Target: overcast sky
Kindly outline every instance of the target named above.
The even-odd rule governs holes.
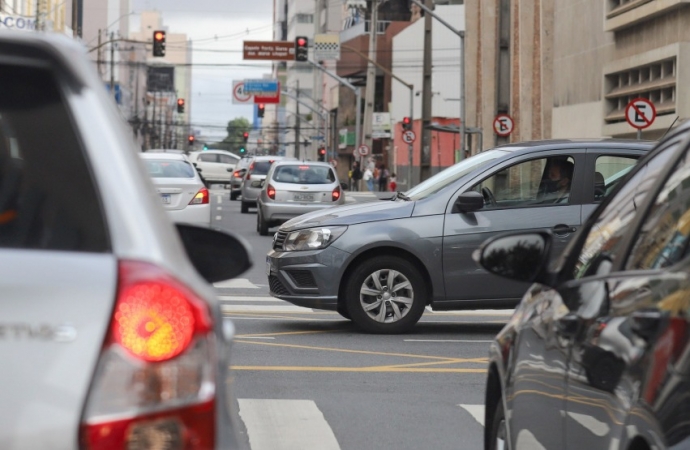
[[[193,124],[207,127],[196,127],[204,137],[224,138],[226,134],[225,127],[228,121],[240,115],[252,120],[253,107],[232,104],[231,97],[232,81],[250,78],[260,78],[270,71],[270,63],[243,61],[241,52],[243,40],[272,40],[273,0],[131,0],[133,15],[130,29],[139,30],[139,18],[136,13],[147,10],[157,10],[162,12],[163,23],[171,33],[186,33],[193,42],[193,64],[237,64],[233,67],[193,66],[191,107]]]

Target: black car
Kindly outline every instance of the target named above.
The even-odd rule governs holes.
[[[551,231],[506,234],[487,240],[474,256],[490,272],[515,280],[534,282],[510,320],[492,344],[486,392],[485,449],[590,449],[690,449],[690,228],[690,122],[673,131],[627,174],[625,178],[591,215],[557,261],[550,265],[553,242]]]

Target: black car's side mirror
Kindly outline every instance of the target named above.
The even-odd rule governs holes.
[[[469,191],[463,193],[459,195],[454,204],[453,212],[460,213],[467,213],[476,211],[482,209],[484,206],[484,199],[481,193],[474,191]]]
[[[516,233],[498,236],[488,240],[478,249],[473,254],[473,258],[485,269],[494,274],[517,281],[526,282],[538,281],[549,285],[546,268],[548,263],[551,243],[551,235],[547,232],[536,232],[534,233]]]
[[[175,224],[188,256],[191,262],[201,276],[210,283],[233,278],[243,273],[252,266],[249,247],[244,241],[233,235],[220,231],[207,228],[184,224]]]

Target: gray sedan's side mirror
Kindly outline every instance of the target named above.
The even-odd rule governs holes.
[[[548,262],[551,243],[551,235],[547,232],[536,232],[534,233],[514,233],[491,238],[482,244],[473,254],[473,259],[488,271],[494,274],[517,281],[526,282],[538,281],[548,284],[545,275]]]
[[[484,199],[481,193],[474,191],[469,191],[463,193],[459,195],[455,202],[453,212],[459,212],[464,213],[473,212],[482,209],[484,206]]]
[[[198,172],[202,172],[202,169],[198,167],[195,167],[196,171]]]

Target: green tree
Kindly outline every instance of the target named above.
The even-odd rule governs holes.
[[[227,127],[228,136],[216,145],[220,148],[225,148],[234,153],[239,155],[239,151],[240,147],[245,146],[244,142],[243,133],[251,131],[251,123],[244,117],[239,117],[229,121]]]

